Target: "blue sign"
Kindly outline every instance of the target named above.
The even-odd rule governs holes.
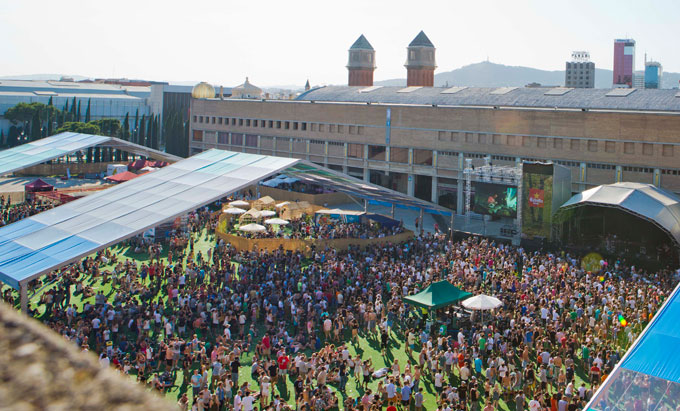
[[[391,124],[391,108],[387,108],[386,115],[386,145],[390,145]]]

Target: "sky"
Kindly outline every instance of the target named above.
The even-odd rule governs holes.
[[[53,73],[103,78],[109,77],[166,81],[203,81],[228,86],[241,84],[247,75],[258,86],[303,85],[308,78],[312,85],[346,84],[348,49],[362,32],[377,51],[375,81],[405,77],[406,45],[423,29],[437,48],[438,73],[486,60],[507,65],[518,65],[550,70],[562,70],[573,50],[587,50],[598,68],[612,69],[614,39],[630,37],[637,41],[636,69],[643,69],[644,55],[661,62],[667,72],[680,72],[680,60],[676,40],[680,35],[680,0],[628,0],[447,0],[443,1],[363,0],[324,1],[272,0],[211,1],[101,0],[0,0],[0,76]]]

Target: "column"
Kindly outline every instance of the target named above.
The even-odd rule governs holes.
[[[465,193],[463,175],[462,171],[458,174],[457,185],[457,194],[456,198],[457,202],[456,207],[456,214],[460,215],[464,215],[464,199]]]
[[[368,212],[368,200],[366,199],[364,199],[364,212]]]
[[[21,310],[24,314],[28,314],[28,305],[27,288],[27,284],[28,283],[24,282],[20,284],[20,292]]]
[[[348,143],[346,142],[344,143],[343,152],[343,166],[342,164],[343,169],[343,173],[346,174],[348,173]]]
[[[365,164],[365,166],[363,170],[363,180],[369,182],[370,182],[370,171],[367,164]]]
[[[419,216],[420,228],[419,226],[420,232],[421,236],[422,235],[424,231],[424,209],[422,208],[420,208],[420,212]]]
[[[415,180],[415,175],[409,173],[408,175],[407,190],[407,195],[410,196],[414,196]]]
[[[656,167],[653,171],[653,183],[656,187],[660,187],[661,183],[661,170],[657,168]]]
[[[327,167],[328,167],[329,162],[328,161],[328,141],[324,141],[324,166]]]
[[[392,202],[391,207],[391,218],[394,219],[395,217],[395,206]]]
[[[587,188],[585,183],[587,178],[587,165],[585,162],[581,162],[579,168],[579,191],[583,191]]]
[[[257,150],[258,154],[261,154],[261,137],[259,134],[257,137]]]
[[[306,156],[306,160],[310,161],[310,141],[307,139],[305,142],[305,148]]]
[[[368,157],[369,152],[369,148],[368,144],[364,144],[364,162],[363,160],[364,167],[364,181],[370,181],[370,173],[368,164],[368,160],[369,156]]]
[[[438,177],[435,175],[433,175],[432,178],[431,200],[431,202],[437,204],[438,202]]]

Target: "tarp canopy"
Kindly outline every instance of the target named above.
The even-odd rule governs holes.
[[[176,161],[182,158],[170,154],[155,150],[112,137],[66,132],[0,151],[0,175],[8,174],[35,165],[68,155],[84,149],[96,146],[103,147],[109,147],[122,150],[129,153],[171,161]]]
[[[106,180],[120,183],[132,180],[136,178],[140,177],[140,175],[133,173],[129,171],[125,171],[125,172],[115,174],[104,178]]]
[[[463,291],[446,280],[442,280],[431,284],[421,292],[403,298],[404,301],[410,304],[429,309],[436,309],[451,305],[472,295],[471,293]]]
[[[617,208],[646,220],[654,224],[669,235],[675,241],[676,246],[680,246],[680,199],[674,194],[650,184],[624,182],[607,185],[603,185],[587,190],[575,195],[559,208],[555,218],[561,218],[565,211],[579,206],[593,206]]]
[[[285,170],[296,175],[333,175],[332,171],[304,160],[211,149],[153,172],[0,228],[0,281],[17,288],[31,280],[83,257],[183,215],[225,197]],[[342,177],[334,183],[343,185],[345,192],[362,197],[368,189],[372,198],[388,198],[397,201],[403,198],[404,203],[421,204],[423,208],[441,209],[439,206],[352,178]]]
[[[52,191],[55,187],[39,178],[34,181],[24,186],[26,192],[39,192]]]
[[[365,212],[363,211],[345,210],[339,209],[335,208],[337,209],[324,209],[316,211],[316,214],[337,215],[349,215],[360,216],[365,214]]]
[[[401,224],[400,223],[399,221],[383,215],[379,214],[372,213],[368,213],[364,216],[370,220],[380,223],[382,225],[387,228],[392,228]]]

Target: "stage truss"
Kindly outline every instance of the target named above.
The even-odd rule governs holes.
[[[514,244],[515,241],[518,245],[521,238],[522,194],[522,169],[521,164],[514,166],[500,166],[491,164],[491,156],[485,156],[483,165],[479,166],[473,165],[473,159],[469,158],[465,159],[465,167],[463,172],[465,179],[465,225],[469,228],[472,211],[471,203],[472,201],[472,181],[478,182],[493,183],[517,187],[517,217],[515,220],[515,231],[512,236]]]

